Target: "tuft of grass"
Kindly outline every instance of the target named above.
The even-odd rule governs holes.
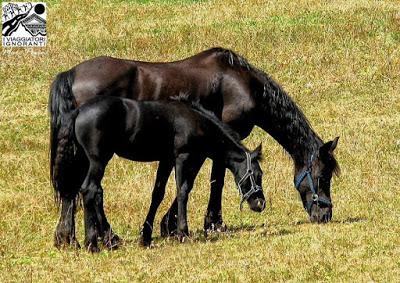
[[[86,1],[48,1],[48,47],[41,49],[0,49],[0,282],[27,281],[243,281],[400,281],[399,197],[400,173],[400,4],[396,1],[345,0],[325,1],[235,1],[231,0],[219,1]],[[153,61],[180,60],[212,46],[230,47],[279,81],[302,108],[316,130],[325,141],[340,135],[337,157],[342,169],[342,176],[333,180],[332,188],[334,207],[333,221],[325,225],[313,225],[308,222],[292,183],[292,162],[277,143],[257,127],[244,142],[252,149],[262,141],[265,159],[262,164],[265,173],[264,186],[269,204],[265,212],[258,214],[238,209],[239,198],[231,174],[227,175],[223,198],[224,219],[230,229],[228,233],[212,235],[205,240],[202,231],[203,216],[207,206],[209,190],[210,161],[202,168],[189,201],[189,221],[192,237],[188,243],[180,244],[173,240],[160,238],[158,224],[175,195],[173,175],[168,184],[167,194],[155,222],[155,249],[148,250],[138,247],[139,229],[148,210],[157,163],[141,164],[115,158],[109,164],[103,184],[105,191],[105,209],[113,228],[125,241],[120,250],[92,255],[84,251],[67,250],[57,251],[53,246],[53,234],[59,213],[54,204],[48,177],[48,125],[47,102],[50,83],[56,74],[92,57],[101,55]],[[82,210],[77,213],[78,240],[83,240]]]

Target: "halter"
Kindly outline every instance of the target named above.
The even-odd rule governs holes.
[[[312,179],[312,164],[314,160],[314,154],[312,154],[309,162],[307,166],[307,169],[297,176],[294,183],[296,189],[300,192],[299,188],[303,180],[307,177],[308,184],[312,193],[312,200],[307,202],[306,207],[307,211],[310,211],[313,204],[316,204],[317,206],[322,205],[329,206],[327,207],[332,207],[332,204],[330,200],[326,198],[318,196],[319,182],[319,177],[318,179],[318,183],[317,190]]]
[[[247,171],[237,183],[238,190],[241,197],[240,207],[240,211],[242,208],[243,202],[248,200],[249,197],[253,194],[259,191],[262,191],[262,188],[256,184],[254,177],[254,173],[251,166],[251,157],[249,153],[245,152],[246,156],[246,159]],[[249,178],[250,178],[251,188],[248,192],[244,194],[242,190],[241,185]]]

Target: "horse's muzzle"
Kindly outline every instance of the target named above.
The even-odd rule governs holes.
[[[255,198],[250,200],[248,200],[249,206],[251,210],[257,212],[261,212],[265,209],[266,203],[265,199],[259,198]]]
[[[316,206],[318,205],[313,205],[309,218],[312,223],[327,223],[331,221],[332,217],[332,208],[330,207],[323,207],[323,208]]]

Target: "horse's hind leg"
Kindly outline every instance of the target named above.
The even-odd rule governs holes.
[[[100,233],[101,226],[99,222],[98,213],[98,207],[99,205],[98,200],[102,198],[101,180],[103,176],[104,172],[104,165],[100,161],[92,159],[90,162],[89,170],[86,178],[82,186],[81,191],[83,201],[84,209],[85,235],[85,246],[89,251],[94,252],[98,252],[99,250],[97,243],[97,238],[99,237]]]
[[[113,249],[117,249],[121,241],[120,237],[116,234],[113,231],[107,219],[104,211],[103,196],[103,190],[101,189],[96,196],[96,211],[99,223],[99,235],[102,240],[104,245],[109,249],[111,250]]]
[[[142,228],[141,233],[141,244],[144,246],[150,246],[152,241],[152,234],[154,219],[158,208],[160,204],[164,197],[165,191],[165,187],[167,183],[168,179],[173,167],[173,163],[170,161],[161,161],[158,168],[156,180],[152,195],[152,199],[150,207],[145,221]]]
[[[101,189],[97,195],[96,193],[96,212],[98,219],[99,226],[98,233],[104,244],[108,249],[116,249],[120,242],[120,238],[113,232],[104,212],[103,197],[103,190]],[[74,181],[74,187],[78,188],[77,190],[78,192],[83,183],[88,172],[89,168],[89,161],[86,156],[82,147],[78,147],[75,159],[74,167],[75,171],[73,177]],[[75,224],[74,213],[65,218],[69,220],[70,219]],[[74,224],[70,226],[74,229],[73,236],[74,241],[79,247],[79,245],[75,238],[75,226]],[[75,207],[73,211],[75,213]]]

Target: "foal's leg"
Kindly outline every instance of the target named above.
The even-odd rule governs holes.
[[[225,171],[226,171],[225,167],[223,163],[219,161],[214,161],[213,164],[211,176],[211,187],[210,198],[208,206],[207,213],[205,217],[204,226],[205,234],[209,231],[217,231],[222,232],[226,231],[226,226],[222,219],[222,211],[221,207],[222,195],[222,191],[224,183]],[[177,223],[178,205],[177,198],[175,198],[170,208],[167,212],[162,219],[160,226],[161,226],[161,236],[163,237],[172,236],[176,234],[177,228]]]
[[[182,243],[186,237],[190,235],[189,234],[187,219],[187,208],[188,196],[193,186],[194,181],[201,167],[204,162],[205,158],[186,153],[184,154],[180,154],[176,160],[175,169],[176,174],[177,194],[178,209],[177,234],[178,238]]]
[[[101,180],[104,174],[104,166],[101,162],[92,159],[90,162],[89,170],[86,178],[82,186],[81,191],[82,196],[83,200],[84,210],[85,234],[85,246],[89,251],[94,252],[98,252],[99,250],[97,243],[97,238],[99,237],[99,233],[101,229],[97,213],[99,204],[98,201],[102,196]]]
[[[164,197],[165,191],[165,187],[174,164],[170,161],[161,161],[158,168],[156,180],[152,195],[152,199],[151,203],[150,208],[145,221],[142,227],[141,234],[141,244],[144,246],[150,246],[152,241],[152,234],[154,219],[158,208],[160,204]]]
[[[102,240],[104,245],[109,249],[116,249],[120,243],[120,239],[118,235],[114,234],[104,212],[103,197],[103,190],[101,189],[97,195],[96,193],[96,212],[98,220],[99,225],[98,230],[99,236]],[[86,156],[82,148],[79,147],[76,156],[75,168],[75,172],[73,178],[77,180],[77,184],[76,187],[80,188],[85,179],[86,176],[89,169],[89,161]],[[74,218],[71,219],[74,220]]]
[[[208,206],[207,211],[204,222],[204,229],[205,233],[211,231],[215,231],[222,232],[226,231],[226,226],[222,218],[222,211],[221,207],[222,199],[222,193],[224,184],[225,172],[226,170],[223,161],[218,160],[214,160],[212,165],[211,182],[211,186],[210,197]]]
[[[121,241],[120,237],[116,234],[113,231],[107,219],[104,211],[103,196],[103,190],[101,187],[97,195],[96,193],[96,211],[97,217],[99,224],[99,236],[102,240],[103,243],[107,248],[111,250],[113,249],[117,249]]]
[[[169,209],[162,219],[160,225],[161,236],[163,237],[167,237],[176,235],[177,229],[177,223],[178,205],[177,198],[175,198]]]

